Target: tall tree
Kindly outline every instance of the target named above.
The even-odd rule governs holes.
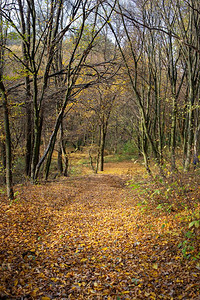
[[[4,71],[5,53],[4,51],[6,43],[7,33],[7,28],[2,15],[0,13],[0,98],[2,103],[4,119],[5,141],[6,164],[6,178],[7,194],[8,198],[12,200],[14,197],[13,189],[12,168],[12,155],[11,138],[10,132],[9,111],[9,105],[6,91],[3,79]],[[0,10],[2,7],[2,3],[0,0]]]

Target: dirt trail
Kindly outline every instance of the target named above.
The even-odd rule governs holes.
[[[75,195],[74,200],[80,202],[95,201],[97,205],[103,199],[109,201],[110,198],[115,198],[116,202],[122,199],[122,195],[126,186],[128,178],[127,176],[119,175],[111,175],[97,174],[95,175],[91,175],[73,178],[66,181],[66,185],[70,184],[71,188],[77,190],[77,192]]]
[[[126,184],[129,174],[125,171],[116,175],[112,173],[72,177],[38,186],[27,185],[26,187],[19,187],[19,200],[10,206],[3,202],[1,209],[2,226],[0,230],[3,242],[0,254],[1,263],[0,282],[0,298],[4,296],[8,299],[63,299],[123,300],[128,299],[198,299],[198,277],[195,262],[183,261],[180,256],[180,251],[177,246],[177,236],[171,233],[175,228],[170,215],[161,216],[155,211],[140,205],[141,199]]]

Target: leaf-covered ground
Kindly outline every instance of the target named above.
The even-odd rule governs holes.
[[[18,194],[15,202],[10,203],[2,196],[0,211],[1,222],[0,227],[1,246],[0,253],[0,299],[114,299],[118,300],[127,299],[200,299],[200,276],[198,223],[194,223],[188,227],[193,219],[193,213],[198,212],[199,206],[200,191],[198,182],[190,186],[187,191],[181,182],[182,190],[176,186],[170,191],[162,185],[149,188],[148,178],[141,181],[140,173],[144,171],[137,164],[126,167],[121,162],[118,166],[117,172],[112,172],[111,165],[107,164],[107,173],[68,178],[55,182],[34,186],[30,185],[18,186]],[[132,188],[126,184],[131,172],[136,175],[131,182]]]

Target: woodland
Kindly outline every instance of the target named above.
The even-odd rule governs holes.
[[[113,299],[117,300],[132,299],[200,299],[200,136],[200,15],[199,0],[0,0],[0,240],[0,299]]]

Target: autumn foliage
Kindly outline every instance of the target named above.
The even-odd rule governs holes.
[[[0,264],[0,299],[7,299],[121,299],[199,299],[200,294],[199,283],[200,273],[199,254],[199,234],[198,230],[200,189],[198,176],[183,175],[178,185],[174,184],[181,178],[168,178],[165,183],[160,180],[150,181],[140,164],[124,163],[107,164],[104,172],[97,175],[89,175],[67,178],[54,182],[34,186],[29,184],[16,187],[18,191],[14,201],[9,203],[6,197],[1,194],[1,222],[0,227],[1,235]]]

